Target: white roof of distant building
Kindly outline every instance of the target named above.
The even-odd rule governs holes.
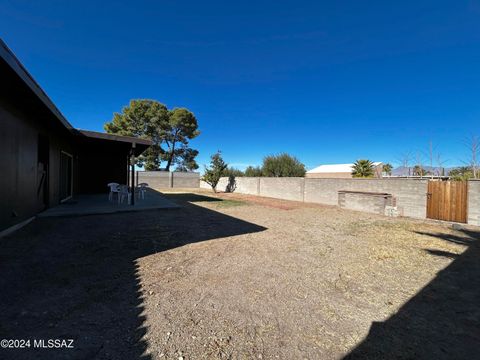
[[[350,164],[337,164],[321,165],[311,170],[307,171],[307,173],[351,173],[353,165],[355,164],[352,163],[348,163]],[[373,162],[373,166],[377,166],[383,163],[380,162]]]

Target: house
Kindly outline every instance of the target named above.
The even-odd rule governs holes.
[[[305,178],[352,178],[352,174],[353,162],[348,164],[338,164],[322,165],[315,168],[306,172]],[[382,162],[374,162],[373,165],[374,167],[375,177],[380,178],[382,177]]]
[[[149,140],[75,129],[66,119],[6,45],[0,39],[0,162],[2,166],[0,180],[0,232],[6,229],[26,221],[42,210],[65,201],[80,193],[98,193],[107,191],[107,183],[112,182],[128,184],[128,170],[131,156],[138,156],[152,144]]]

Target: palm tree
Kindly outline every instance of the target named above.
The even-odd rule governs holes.
[[[370,160],[366,160],[362,159],[358,160],[353,164],[352,169],[352,176],[356,178],[369,178],[374,176],[374,168],[373,164]]]
[[[424,176],[425,174],[425,170],[420,166],[422,165],[415,165],[413,169],[413,175],[416,176]]]
[[[385,164],[384,164],[382,168],[383,172],[390,176],[392,175],[393,166],[389,163]]]

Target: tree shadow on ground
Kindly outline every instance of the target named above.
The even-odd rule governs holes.
[[[235,176],[231,175],[229,175],[228,180],[227,186],[226,187],[225,192],[230,193],[234,192],[236,189],[236,181]]]
[[[30,348],[20,349],[0,349],[0,359],[151,359],[151,355],[146,352],[148,345],[143,338],[147,330],[144,325],[143,303],[136,263],[136,259],[191,243],[266,230],[263,227],[188,203],[199,198],[203,201],[209,197],[177,194],[169,197],[184,207],[173,210],[160,210],[77,217],[55,217],[38,219],[18,232],[2,239],[2,249],[0,255],[0,286],[2,293],[0,300],[0,339],[31,339]],[[73,339],[73,349],[44,349],[34,348],[33,339]]]
[[[374,322],[366,339],[353,350],[345,359],[469,359],[478,358],[480,343],[480,232],[465,229],[459,231],[459,235],[436,233],[416,232],[420,234],[436,237],[445,241],[468,246],[466,250],[460,255],[438,250],[426,249],[431,255],[448,257],[454,260],[449,266],[439,272],[433,280],[411,299],[394,315],[384,322]]]
[[[185,205],[186,202],[190,203],[203,202],[220,202],[224,200],[216,197],[215,197],[203,195],[192,193],[168,193],[163,195],[165,196],[165,197],[177,203],[181,203],[181,204]]]

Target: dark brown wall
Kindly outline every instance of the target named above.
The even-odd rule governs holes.
[[[0,230],[16,224],[33,216],[44,208],[42,197],[37,192],[40,176],[38,165],[38,142],[39,134],[44,134],[49,139],[49,150],[48,203],[53,206],[59,202],[58,184],[59,164],[60,151],[74,152],[68,130],[61,125],[58,121],[13,74],[9,70],[7,66],[0,59],[0,123]]]
[[[97,139],[81,136],[66,127],[38,98],[10,68],[4,61],[0,59],[0,223],[0,231],[35,215],[47,206],[54,206],[60,203],[60,155],[62,150],[73,156],[73,194],[84,193],[107,193],[107,182],[127,183],[127,157],[132,144],[118,141]],[[39,167],[39,134],[49,141],[45,157],[48,161],[47,196],[43,196],[43,192],[38,192],[41,175]]]
[[[2,173],[0,177],[0,198],[1,202],[0,211],[0,229],[2,229],[24,220],[32,216],[41,209],[41,205],[35,193],[35,185],[37,181],[37,173],[36,142],[38,131],[23,120],[23,114],[9,112],[7,108],[0,98],[0,153],[2,169]]]
[[[48,161],[48,206],[54,206],[60,203],[59,185],[60,173],[60,152],[64,151],[72,155],[74,160],[73,168],[74,178],[74,194],[83,193],[106,193],[108,182],[127,183],[127,156],[131,145],[107,141],[79,139],[61,126],[55,126],[56,119],[47,113],[43,113],[41,109],[26,103],[22,104],[18,99],[11,96],[0,96],[0,163],[3,167],[0,171],[0,231],[29,218],[42,211],[45,207],[42,197],[37,191],[41,175],[38,168],[38,149],[39,133],[49,140]]]
[[[130,144],[120,144],[110,141],[104,141],[92,139],[82,139],[78,146],[78,165],[79,183],[78,193],[107,193],[108,189],[107,184],[111,182],[116,182],[122,184],[127,184],[127,159],[130,148]]]

